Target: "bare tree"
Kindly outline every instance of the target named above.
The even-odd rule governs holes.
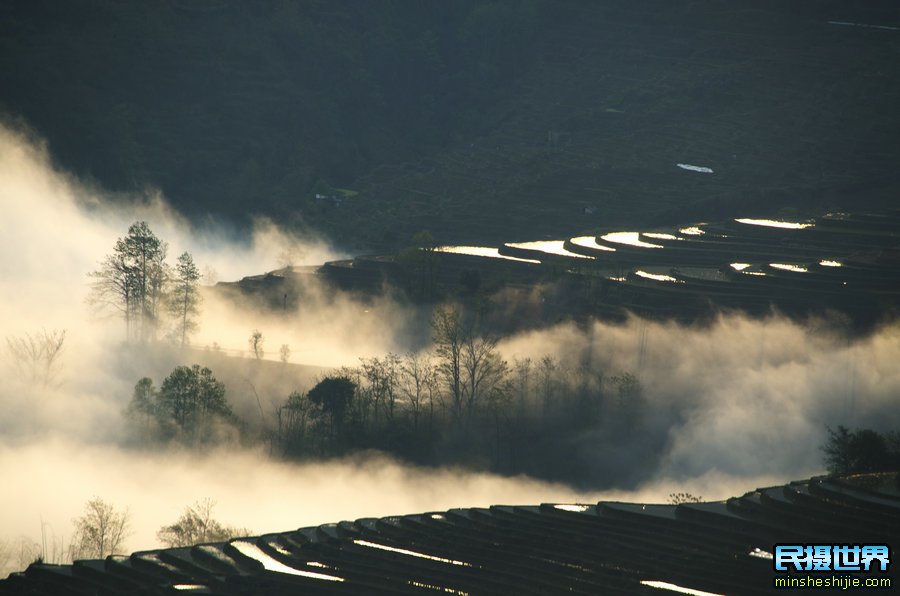
[[[368,397],[374,405],[375,420],[377,424],[379,417],[379,410],[384,411],[386,421],[392,421],[394,417],[397,393],[397,386],[401,359],[395,354],[389,353],[380,359],[376,357],[361,360],[361,366],[362,378],[366,380],[367,386],[363,390],[368,393]]]
[[[541,401],[545,416],[549,413],[553,403],[555,402],[560,383],[559,380],[560,367],[558,361],[549,355],[545,355],[540,360],[538,366],[539,385]]]
[[[42,558],[42,546],[32,539],[25,536],[20,536],[14,539],[0,540],[0,578],[4,578],[10,573],[23,570],[32,563]]]
[[[521,359],[515,358],[513,362],[513,368],[515,375],[515,383],[516,395],[518,399],[518,416],[524,415],[531,396],[531,385],[532,381],[531,377],[533,365],[532,359],[528,357]]]
[[[502,383],[506,380],[508,373],[508,366],[506,361],[502,360],[496,350],[497,338],[468,335],[463,343],[462,362],[464,377],[463,392],[467,415],[470,419],[476,412],[482,401],[492,398],[492,394],[499,389]]]
[[[478,336],[469,326],[464,325],[461,312],[454,308],[437,308],[432,319],[433,339],[438,360],[438,372],[445,382],[450,392],[452,415],[457,423],[461,422],[464,414],[468,420],[474,415],[483,396],[485,398],[504,381],[508,373],[508,364],[500,358],[496,350],[497,338]]]
[[[429,424],[433,423],[434,398],[437,390],[437,368],[429,355],[409,352],[403,360],[401,366],[402,392],[408,403],[413,416],[414,429],[418,429],[420,416],[427,403],[429,414]]]
[[[161,542],[169,547],[182,547],[205,543],[226,541],[233,538],[250,534],[250,530],[223,525],[212,517],[212,511],[217,503],[207,497],[186,508],[183,514],[174,524],[162,527],[157,533],[157,537]]]
[[[125,538],[130,534],[130,515],[127,509],[123,511],[118,511],[99,497],[95,497],[86,503],[83,516],[73,519],[74,529],[72,541],[70,546],[72,559],[100,559],[123,550]]]
[[[32,382],[38,382],[45,385],[50,384],[58,370],[59,361],[63,351],[66,334],[66,330],[53,330],[49,332],[42,328],[41,330],[33,334],[26,333],[21,336],[7,336],[6,341],[14,363],[19,374],[24,378]]]
[[[257,329],[252,332],[248,342],[251,354],[258,360],[261,360],[264,356],[265,352],[263,348],[264,342],[264,338],[261,332]]]
[[[465,339],[465,335],[460,310],[453,308],[436,308],[431,323],[436,353],[439,360],[438,371],[448,388],[451,401],[452,414],[457,421],[461,420],[463,397],[462,361],[463,346]]]
[[[286,364],[290,358],[291,354],[290,348],[288,344],[282,344],[279,350],[279,354],[281,362]]]
[[[119,313],[125,321],[126,333],[126,339],[132,339],[132,320],[136,317],[134,267],[127,256],[125,242],[121,238],[116,241],[113,253],[104,257],[99,269],[87,274],[92,279],[91,291],[88,297],[88,303],[98,312],[113,310]]]

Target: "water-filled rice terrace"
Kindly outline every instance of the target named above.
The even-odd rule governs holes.
[[[794,221],[739,218],[717,223],[697,223],[670,229],[638,230],[616,230],[562,240],[505,243],[496,249],[498,257],[515,258],[535,266],[565,266],[568,273],[601,281],[605,301],[628,309],[667,312],[702,309],[706,305],[755,309],[775,306],[789,311],[811,305],[848,310],[893,308],[900,292],[900,212],[876,214],[854,214],[836,213],[805,221]],[[441,247],[444,252],[487,255],[457,247]]]
[[[535,284],[562,277],[590,286],[596,311],[613,314],[626,312],[691,317],[720,307],[767,313],[773,307],[788,313],[833,309],[863,318],[877,318],[897,308],[900,287],[900,210],[880,213],[833,213],[807,220],[737,218],[714,223],[695,222],[676,227],[639,230],[604,230],[591,235],[539,240],[509,241],[496,246],[439,246],[438,276],[447,284],[457,283],[461,272],[473,271],[501,277],[508,284]],[[326,264],[321,271],[337,279],[376,283],[397,264],[383,257],[364,257]]]
[[[490,294],[504,287],[529,291],[552,286],[558,290],[546,302],[543,313],[528,312],[546,321],[568,316],[626,317],[629,312],[647,316],[693,320],[723,310],[736,310],[753,314],[767,314],[773,309],[792,316],[833,311],[845,313],[861,329],[895,315],[900,302],[900,209],[878,213],[833,213],[796,222],[783,219],[736,218],[718,222],[693,222],[669,228],[637,229],[608,229],[566,238],[512,239],[494,246],[442,245],[434,248],[437,257],[428,268],[435,284],[443,288],[436,298],[476,292]],[[289,268],[219,286],[256,294],[280,309],[299,301],[289,280],[313,275],[339,288],[377,293],[387,284],[410,289],[420,285],[422,272],[390,255],[370,255],[326,263],[318,268]]]

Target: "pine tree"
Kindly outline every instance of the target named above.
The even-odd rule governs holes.
[[[198,326],[196,318],[199,313],[199,306],[201,299],[198,289],[200,273],[189,253],[185,252],[178,258],[173,277],[173,285],[169,299],[169,313],[177,322],[176,333],[180,338],[181,345],[185,346],[190,335]]]

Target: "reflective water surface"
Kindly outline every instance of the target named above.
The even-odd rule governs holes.
[[[437,252],[441,252],[474,256],[502,259],[535,264],[540,264],[540,260],[512,257],[499,254],[499,249],[490,247],[462,246],[442,246],[435,249]]]
[[[790,222],[777,220],[744,218],[735,219],[736,222],[749,225],[779,228],[784,229],[803,229],[811,227],[815,227],[813,223]]]
[[[595,236],[584,236],[580,237],[576,237],[569,239],[572,244],[596,250],[600,250],[610,252],[615,252],[616,249],[608,246],[597,244]]]
[[[609,242],[634,246],[644,248],[665,248],[661,245],[641,241],[639,232],[624,232],[614,232],[603,235],[601,239]]]
[[[594,257],[572,252],[564,248],[564,240],[546,240],[544,241],[536,241],[516,243],[509,243],[505,245],[512,248],[517,248],[531,250],[536,250],[545,253],[577,258],[588,259],[594,259]]]

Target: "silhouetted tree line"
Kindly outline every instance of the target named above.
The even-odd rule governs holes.
[[[883,434],[871,429],[859,429],[852,431],[842,425],[835,429],[828,428],[829,436],[822,448],[826,467],[830,474],[837,475],[887,471],[900,471],[900,432],[890,431]]]
[[[411,462],[426,465],[456,465],[504,473],[522,473],[588,485],[620,483],[634,463],[655,461],[663,443],[645,437],[635,440],[643,429],[646,408],[639,380],[631,373],[611,375],[590,366],[568,367],[551,357],[505,361],[497,350],[497,338],[480,333],[470,318],[457,308],[437,308],[431,321],[434,345],[431,351],[360,359],[360,366],[335,369],[307,391],[296,390],[288,395],[274,413],[272,426],[254,438],[240,431],[246,427],[232,412],[225,398],[225,388],[208,368],[179,366],[156,388],[150,378],[139,379],[126,415],[137,440],[200,445],[233,440],[267,440],[272,451],[289,459],[313,459],[343,456],[369,450],[382,451]],[[605,471],[614,471],[616,475],[604,478]]]
[[[630,373],[613,376],[589,367],[569,368],[550,356],[506,362],[497,351],[497,339],[479,334],[458,309],[437,309],[432,321],[434,345],[433,351],[361,359],[358,367],[346,367],[328,375],[307,392],[293,391],[278,410],[272,442],[276,450],[288,458],[335,457],[373,448],[419,464],[457,464],[504,473],[529,473],[548,478],[588,481],[584,466],[591,453],[576,443],[593,433],[606,438],[599,442],[621,440],[640,429],[644,404],[639,380]]]

